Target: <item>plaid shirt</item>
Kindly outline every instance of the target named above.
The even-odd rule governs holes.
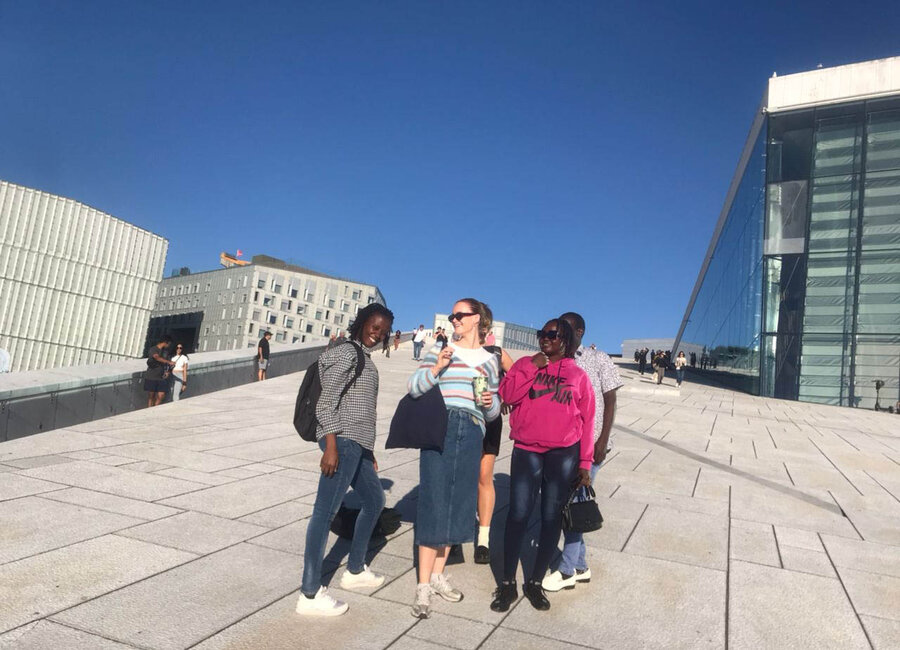
[[[616,366],[605,352],[580,346],[575,355],[576,364],[588,374],[594,389],[596,405],[594,428],[594,442],[598,440],[601,434],[603,421],[604,407],[603,394],[620,388],[623,384]],[[612,448],[613,432],[611,432],[607,448]]]
[[[337,345],[323,353],[318,360],[322,391],[315,411],[318,422],[317,440],[321,440],[325,435],[333,434],[353,440],[369,451],[374,449],[376,430],[376,405],[379,382],[378,370],[370,357],[370,350],[355,342]],[[361,375],[341,399],[341,393],[355,375],[357,360],[356,347],[361,347],[364,353],[365,366]]]

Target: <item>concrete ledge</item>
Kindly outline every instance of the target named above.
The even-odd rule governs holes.
[[[120,414],[145,407],[147,400],[143,387],[143,376],[146,369],[146,359],[139,359],[92,365],[0,375],[0,442]],[[190,390],[183,399],[252,382],[257,379],[255,349],[245,349],[190,354]],[[298,344],[290,345],[271,343],[270,366],[267,375],[271,378],[305,370],[327,347],[323,344]],[[412,333],[401,336],[402,341],[410,340]]]

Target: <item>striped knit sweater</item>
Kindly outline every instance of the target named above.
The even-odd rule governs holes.
[[[463,410],[473,415],[482,423],[496,419],[500,413],[500,401],[497,393],[499,385],[499,366],[496,355],[483,350],[459,350],[451,342],[450,346],[454,351],[451,364],[442,371],[436,379],[430,370],[436,363],[441,347],[435,346],[429,351],[408,383],[409,394],[415,399],[437,385],[441,392],[447,408],[455,408]],[[491,407],[485,410],[475,404],[472,380],[479,373],[487,378],[488,389],[494,394]],[[469,365],[462,357],[466,358],[470,363],[475,360],[477,365]]]

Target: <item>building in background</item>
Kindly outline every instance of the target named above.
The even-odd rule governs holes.
[[[324,274],[264,255],[256,255],[247,263],[233,263],[236,259],[224,253],[220,260],[225,268],[170,277],[162,280],[147,334],[148,342],[162,334],[168,334],[192,351],[228,350],[247,347],[255,348],[263,330],[272,330],[274,341],[287,344],[326,341],[345,332],[360,308],[375,302],[386,304],[384,297],[376,286]]]
[[[538,350],[535,328],[502,321],[495,320],[492,327],[496,340],[496,345],[505,348],[523,350]],[[448,314],[435,313],[433,328],[443,327],[451,335],[453,330],[448,318]]]
[[[717,372],[730,383],[753,393],[780,398],[873,408],[876,400],[876,382],[883,382],[880,397],[882,407],[896,402],[900,388],[900,57],[771,78],[747,140],[676,339],[698,343],[717,363]]]
[[[107,362],[141,356],[150,313],[163,272],[168,243],[164,238],[74,200],[0,180],[0,347],[9,351],[11,372]]]

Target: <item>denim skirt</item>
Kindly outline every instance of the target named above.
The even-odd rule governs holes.
[[[482,454],[483,432],[482,423],[474,416],[460,409],[448,409],[448,424],[443,451],[422,450],[420,457],[420,480],[415,528],[415,540],[417,544],[434,547],[454,545],[474,540],[475,521],[480,464]]]

